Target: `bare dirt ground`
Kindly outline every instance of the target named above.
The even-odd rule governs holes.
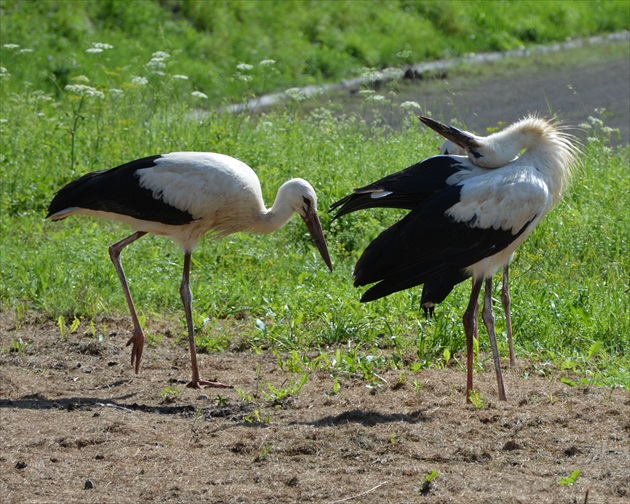
[[[493,370],[489,367],[475,374],[476,385],[488,403],[481,410],[464,403],[465,373],[460,359],[448,369],[411,373],[385,372],[383,386],[371,390],[359,376],[340,376],[341,390],[333,395],[333,377],[315,372],[297,396],[274,402],[260,393],[268,386],[285,387],[296,376],[281,370],[272,354],[229,353],[201,355],[202,376],[231,383],[252,397],[245,398],[236,390],[212,389],[202,392],[184,388],[190,372],[187,345],[167,337],[158,345],[146,348],[144,367],[136,377],[129,364],[129,349],[125,347],[131,320],[105,320],[108,334],[101,343],[84,326],[62,342],[56,322],[35,319],[16,328],[15,317],[5,313],[0,316],[0,346],[6,350],[19,338],[33,342],[25,351],[0,354],[0,496],[7,503],[88,502],[109,503],[144,502],[226,503],[315,502],[400,503],[412,502],[559,503],[627,503],[630,495],[630,392],[619,389],[566,386],[552,369],[547,374],[525,362],[506,370],[507,403],[498,401]],[[177,322],[150,330],[165,333],[182,331]],[[573,485],[559,484],[576,470],[583,471]],[[435,470],[438,476],[429,484],[424,477]]]

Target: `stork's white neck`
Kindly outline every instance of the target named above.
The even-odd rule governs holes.
[[[295,210],[291,208],[286,200],[279,200],[278,195],[272,207],[263,211],[254,222],[252,231],[257,233],[266,234],[277,230],[285,226],[291,218],[295,212]]]
[[[281,228],[290,220],[294,213],[300,213],[304,212],[304,207],[307,201],[308,201],[312,208],[316,210],[317,200],[315,193],[311,185],[303,179],[296,178],[285,182],[279,189],[274,202],[273,206],[269,209],[262,208],[256,219],[254,219],[253,231],[260,233],[269,233]]]

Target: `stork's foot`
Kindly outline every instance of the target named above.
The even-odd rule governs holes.
[[[207,380],[197,379],[198,380],[193,379],[187,385],[188,388],[200,389],[211,388],[235,388],[231,385],[225,384],[220,382],[206,381]]]
[[[132,348],[131,357],[131,364],[133,368],[135,362],[135,373],[138,374],[139,372],[143,351],[145,340],[145,336],[143,332],[139,332],[135,331],[132,337],[127,342],[126,346],[133,344]]]

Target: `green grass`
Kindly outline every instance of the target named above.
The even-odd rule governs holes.
[[[19,324],[32,310],[55,320],[62,316],[68,331],[75,318],[93,321],[104,315],[127,315],[127,306],[106,248],[130,231],[121,225],[85,218],[71,218],[55,224],[44,220],[48,203],[57,189],[77,176],[151,154],[179,150],[221,151],[249,163],[258,173],[269,206],[282,182],[295,175],[308,179],[319,193],[320,211],[336,271],[328,273],[299,218],[270,236],[235,235],[220,241],[202,240],[193,257],[192,278],[198,341],[201,351],[244,350],[278,352],[279,366],[301,374],[317,369],[360,376],[376,387],[382,384],[377,374],[385,368],[415,371],[424,367],[446,365],[451,355],[461,356],[465,341],[460,319],[469,294],[469,283],[463,284],[438,308],[436,320],[426,321],[419,310],[419,287],[367,304],[359,303],[360,292],[352,287],[352,267],[368,242],[403,213],[385,210],[357,213],[332,222],[326,207],[356,187],[403,168],[435,152],[439,139],[419,126],[411,110],[400,131],[393,131],[371,118],[388,112],[368,101],[356,114],[341,117],[325,107],[305,112],[298,101],[259,118],[212,112],[198,120],[191,117],[202,100],[189,94],[195,85],[168,75],[151,75],[145,85],[131,82],[132,64],[119,69],[119,61],[149,61],[153,50],[137,26],[111,56],[96,63],[83,53],[43,38],[34,40],[70,61],[76,55],[79,68],[67,74],[69,84],[86,84],[103,93],[84,97],[62,87],[53,92],[45,82],[50,72],[33,53],[7,53],[15,49],[2,48],[3,61],[21,58],[18,71],[0,78],[1,191],[0,250],[0,310],[16,312]],[[591,120],[583,163],[568,194],[520,249],[512,267],[513,310],[517,355],[532,360],[531,373],[545,373],[550,364],[561,370],[566,382],[630,387],[628,336],[630,332],[628,198],[630,149],[610,149],[610,133],[598,119]],[[170,240],[149,236],[125,250],[123,260],[138,309],[145,321],[178,318],[179,336],[186,333],[178,290],[183,254]],[[108,29],[98,26],[89,32],[95,41],[108,42]],[[127,3],[103,2],[124,12],[120,26],[129,26]],[[505,331],[501,310],[497,305],[498,331]],[[22,9],[21,4],[1,2],[2,9]],[[482,352],[489,353],[487,338],[481,338]],[[500,350],[507,352],[505,338],[500,336]],[[280,57],[272,54],[278,63],[266,69],[281,68]],[[137,42],[124,49],[125,43],[137,35]],[[71,15],[84,16],[92,5]]]
[[[240,1],[134,0],[67,0],[43,1],[1,0],[0,5],[0,28],[3,43],[20,45],[17,51],[0,53],[2,64],[14,77],[16,83],[32,82],[37,89],[58,93],[77,76],[86,75],[110,88],[122,77],[128,81],[134,76],[146,76],[153,83],[164,81],[154,71],[190,77],[179,86],[205,93],[212,103],[243,98],[244,94],[257,93],[351,77],[367,68],[381,68],[484,51],[495,51],[566,40],[570,38],[630,29],[630,11],[627,1],[530,1],[526,2],[450,1],[325,1],[313,2],[290,0]],[[147,65],[158,50],[171,56],[160,65]],[[114,48],[98,53],[85,52],[96,43],[110,44]],[[273,69],[259,64],[268,58],[277,61]],[[252,69],[236,70],[239,63],[252,65]],[[34,51],[20,54],[21,49]]]

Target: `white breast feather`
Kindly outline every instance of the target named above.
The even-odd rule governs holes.
[[[458,222],[466,222],[472,227],[487,229],[491,228],[509,230],[515,235],[528,222],[536,216],[540,219],[548,209],[551,202],[551,196],[547,186],[534,168],[530,167],[523,167],[518,170],[510,170],[496,169],[479,176],[470,178],[463,183],[459,202],[451,207],[445,214]]]

